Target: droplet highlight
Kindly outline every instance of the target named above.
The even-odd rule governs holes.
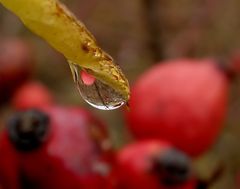
[[[79,92],[83,99],[89,104],[94,107],[98,109],[105,110],[113,110],[118,108],[125,104],[126,100],[125,100],[124,96],[111,87],[97,79],[92,75],[87,72],[88,71],[83,69],[79,66],[69,61],[69,63],[73,77],[74,81],[77,86]]]

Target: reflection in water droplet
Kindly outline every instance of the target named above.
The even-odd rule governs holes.
[[[95,78],[95,77],[89,74],[85,71],[82,70],[80,74],[80,76],[82,80],[85,85],[93,85],[96,79]]]
[[[69,60],[69,64],[73,75],[74,82],[75,82],[80,93],[83,99],[92,106],[99,109],[104,110],[113,110],[118,108],[124,104],[125,102],[125,98],[118,92],[109,86],[103,83],[89,74],[85,71],[79,66],[70,62]]]

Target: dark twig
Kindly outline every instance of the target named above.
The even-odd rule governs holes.
[[[225,170],[225,166],[222,164],[220,164],[208,180],[198,180],[197,186],[196,189],[206,189],[208,188],[218,180],[219,180],[219,179],[223,174]]]
[[[158,61],[164,59],[162,41],[162,37],[161,32],[162,34],[161,28],[159,12],[159,0],[142,0],[143,10],[143,14],[145,21],[146,30],[148,34],[147,39],[149,41],[147,41],[149,49],[152,55],[153,61]]]

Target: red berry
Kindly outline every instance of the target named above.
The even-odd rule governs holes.
[[[0,96],[0,100],[2,101],[6,99],[13,93],[16,88],[17,87],[29,78],[32,72],[32,68],[33,58],[32,53],[29,46],[25,41],[18,39],[9,39],[5,40],[1,40],[0,43],[0,89],[1,93]]]
[[[226,111],[229,88],[229,82],[223,73],[217,67],[214,61],[209,59],[205,60],[181,59],[162,63],[153,67],[141,76],[133,88],[130,103],[130,111],[126,113],[129,128],[134,136],[139,139],[154,138],[167,140],[180,149],[193,156],[201,155],[204,152],[214,143],[222,127]]]
[[[20,87],[17,90],[12,98],[12,104],[15,109],[22,110],[32,108],[37,108],[42,107],[53,104],[53,96],[45,86],[39,82],[34,81],[30,81],[30,82],[24,84]]]
[[[117,160],[116,167],[114,171],[114,176],[112,176],[116,178],[115,184],[117,188],[131,189],[135,188],[140,189],[169,189],[167,188],[176,189],[194,189],[196,184],[195,180],[193,178],[191,173],[190,162],[189,158],[181,152],[177,150],[172,148],[172,146],[164,142],[151,140],[149,141],[137,142],[126,147],[119,152],[117,156]]]
[[[0,175],[4,178],[0,181],[6,189],[17,189],[16,187],[7,187],[12,184],[10,180],[17,178],[18,189],[22,188],[54,189],[52,188],[65,189],[73,188],[80,189],[105,189],[107,184],[106,178],[110,167],[108,160],[112,158],[112,153],[109,144],[109,140],[104,125],[96,118],[87,111],[77,108],[51,107],[40,111],[36,110],[27,111],[16,114],[11,118],[7,125],[7,129],[3,132],[0,143],[0,153],[2,154],[0,158]]]
[[[240,172],[238,171],[236,175],[235,181],[236,183],[235,182],[236,186],[236,189],[240,188]]]
[[[19,176],[17,172],[18,166],[18,159],[15,153],[15,150],[10,147],[9,149],[9,141],[5,139],[7,138],[5,131],[1,133],[1,139],[0,137],[1,142],[0,147],[0,151],[2,155],[0,157],[0,188],[3,189],[20,189],[19,182]]]

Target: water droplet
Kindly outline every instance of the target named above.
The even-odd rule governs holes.
[[[76,84],[79,91],[79,92],[84,100],[89,104],[94,107],[103,110],[113,110],[118,108],[122,106],[126,102],[124,96],[122,95],[111,87],[107,85],[100,81],[76,64],[73,63],[72,64],[70,60],[69,63],[73,76],[74,81]]]

